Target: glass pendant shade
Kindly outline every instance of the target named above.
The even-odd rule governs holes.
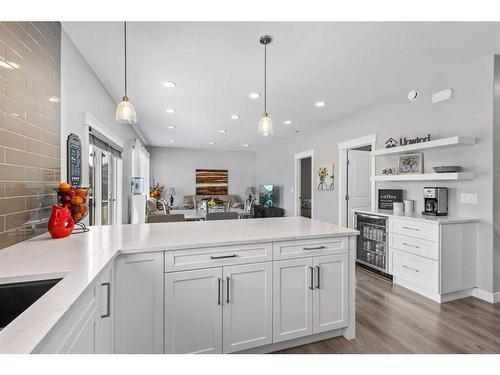
[[[130,103],[127,96],[124,96],[122,101],[117,105],[116,114],[116,122],[123,124],[137,124],[137,117],[134,104]]]
[[[271,120],[267,113],[264,113],[258,124],[258,134],[264,136],[268,136],[273,134],[273,125]]]

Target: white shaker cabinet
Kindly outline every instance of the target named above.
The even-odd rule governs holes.
[[[222,278],[222,267],[169,273],[165,274],[165,335],[166,353],[222,353],[222,305],[223,301]]]
[[[164,309],[163,276],[164,265],[163,258],[163,252],[151,252],[123,255],[117,258],[115,270],[116,274],[115,299],[115,352],[131,354],[140,353],[163,353],[163,313]]]
[[[348,313],[349,309],[348,303],[349,299],[348,290],[348,254],[337,254],[335,255],[311,257],[280,261],[275,263],[274,272],[274,296],[275,300],[274,309],[274,342],[278,342],[346,327],[349,321]]]
[[[167,353],[230,353],[272,343],[272,264],[269,262],[257,263],[169,273],[165,274],[165,340]]]
[[[274,262],[274,303],[273,338],[274,342],[278,342],[305,336],[312,334],[312,299],[313,277],[312,258],[301,258]]]
[[[272,262],[258,263],[223,267],[224,290],[223,311],[223,353],[230,353],[272,343],[272,295],[273,291],[272,284]]]

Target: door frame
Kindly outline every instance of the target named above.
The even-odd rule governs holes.
[[[122,140],[88,112],[83,112],[83,127],[82,148],[82,185],[88,185],[89,183],[88,175],[89,171],[89,155],[88,153],[90,141],[89,140],[90,128],[93,128],[120,147],[124,150],[124,144]],[[116,198],[115,211],[116,224],[122,224],[123,191],[123,159],[116,159],[116,179],[114,188],[116,191]]]
[[[371,134],[369,135],[344,141],[337,144],[339,155],[338,154],[339,166],[339,181],[338,185],[339,189],[339,193],[338,197],[339,201],[338,208],[339,206],[338,217],[338,225],[343,226],[347,226],[346,217],[345,213],[347,206],[345,197],[347,193],[347,170],[346,166],[347,158],[347,150],[370,145],[373,152],[376,146],[376,134]],[[371,209],[375,210],[376,183],[372,177],[375,176],[375,157],[371,156],[370,190],[371,194]]]
[[[310,157],[311,159],[311,219],[315,218],[314,217],[314,181],[314,149],[305,151],[294,154],[295,174],[294,200],[295,212],[295,216],[301,216],[300,213],[301,208],[300,205],[300,170],[301,172],[300,162],[302,159]]]

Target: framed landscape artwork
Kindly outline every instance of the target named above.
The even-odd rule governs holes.
[[[226,170],[200,169],[196,169],[196,195],[228,195],[228,171]]]

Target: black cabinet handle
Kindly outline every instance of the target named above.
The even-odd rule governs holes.
[[[221,285],[222,279],[220,278],[218,278],[218,299],[217,304],[220,305],[221,305]]]
[[[230,255],[214,256],[210,256],[210,259],[214,260],[219,259],[229,258],[233,258],[237,256],[236,254],[232,254]]]
[[[226,293],[226,303],[230,303],[230,278],[228,277],[226,277],[227,286]]]
[[[324,249],[327,247],[323,246],[318,246],[316,247],[303,247],[303,250],[317,250]]]
[[[319,289],[320,289],[320,266],[316,266],[317,274],[317,281],[316,288]]]
[[[313,284],[314,280],[313,282],[314,276],[314,269],[313,267],[309,267],[310,271],[310,284],[309,288],[310,290],[314,290]]]
[[[107,291],[107,303],[106,314],[101,315],[101,318],[105,318],[110,317],[110,307],[111,301],[110,286],[110,282],[104,282],[106,283],[101,283],[101,286],[105,286]]]

